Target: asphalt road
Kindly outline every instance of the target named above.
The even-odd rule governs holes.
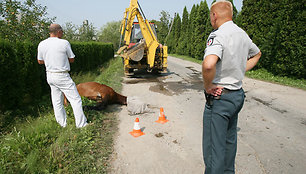
[[[203,84],[201,74],[201,65],[168,56],[168,73],[160,75],[141,73],[124,79],[122,94],[129,97],[136,96],[149,105],[150,111],[144,114],[134,115],[129,114],[127,107],[123,106],[118,114],[119,118],[118,132],[115,138],[115,150],[113,154],[111,173],[120,174],[200,174],[204,172],[204,164],[202,154],[202,142],[203,114],[205,99],[203,92]],[[238,149],[236,159],[236,173],[241,174],[303,174],[306,170],[306,91],[251,79],[245,78],[243,87],[246,93],[246,99],[238,120]],[[133,129],[135,117],[140,118],[140,126],[145,135],[134,139],[129,133]],[[170,121],[164,124],[155,123],[159,116],[160,107],[163,107],[166,117]]]

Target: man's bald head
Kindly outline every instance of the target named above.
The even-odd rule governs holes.
[[[232,20],[233,12],[233,8],[232,3],[226,0],[220,0],[212,4],[210,11],[213,12],[218,13],[220,17],[227,18],[231,18]]]
[[[56,37],[61,38],[63,36],[63,32],[62,27],[58,24],[51,24],[49,27],[50,37]]]
[[[62,30],[62,27],[58,24],[51,24],[49,27],[49,32],[53,34],[56,34],[57,32]]]
[[[231,21],[233,16],[233,8],[232,3],[226,0],[220,0],[214,3],[213,3],[210,9],[210,13],[211,23],[213,27],[215,29],[222,25],[224,23],[228,21]]]

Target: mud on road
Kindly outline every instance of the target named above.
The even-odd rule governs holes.
[[[203,84],[201,74],[201,65],[171,57],[168,57],[168,73],[157,75],[145,73],[137,73],[133,76],[124,78],[122,94],[129,97],[136,96],[149,105],[150,112],[137,115],[130,115],[126,107],[122,106],[118,114],[119,120],[118,132],[115,138],[115,144],[112,162],[111,173],[119,174],[138,174],[142,173],[151,174],[187,174],[191,173],[195,174],[204,172],[204,166],[202,154],[202,126],[205,98],[203,94]],[[291,173],[303,173],[306,169],[306,91],[246,78],[244,82],[244,89],[246,93],[246,100],[239,116],[238,127],[238,149],[236,161],[236,173],[240,174]],[[145,135],[135,138],[129,134],[133,128],[136,116],[140,119],[140,126]],[[154,122],[159,118],[159,108],[163,106],[166,117],[170,121],[164,124]]]

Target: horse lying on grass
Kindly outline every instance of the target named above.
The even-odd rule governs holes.
[[[97,105],[93,107],[88,107],[88,109],[100,110],[104,109],[107,105],[114,104],[128,105],[127,104],[127,97],[117,93],[110,87],[106,85],[95,82],[84,82],[86,83],[81,83],[76,86],[79,93],[81,97],[85,97],[91,100],[97,101]],[[66,107],[68,104],[67,98],[64,95],[64,103]]]

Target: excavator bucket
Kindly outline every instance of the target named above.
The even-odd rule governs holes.
[[[117,54],[122,56],[125,49],[127,49],[127,46],[125,45],[121,47],[120,47],[117,52]]]
[[[128,57],[134,61],[139,61],[143,58],[145,46],[146,46],[145,43],[146,42],[140,42],[138,43],[134,46],[132,48],[128,49],[127,53],[127,57]]]

